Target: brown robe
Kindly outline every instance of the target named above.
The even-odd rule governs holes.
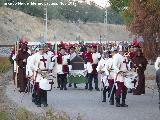
[[[20,51],[19,51],[16,57],[16,61],[18,66],[19,66],[18,70],[17,81],[18,79],[17,85],[18,83],[18,87],[20,87],[20,91],[22,92],[26,92],[25,91],[27,85],[26,70],[26,64],[28,63],[24,62],[23,61],[23,60],[28,58],[29,57],[29,53],[25,51],[26,52]]]
[[[133,94],[135,95],[138,95],[145,94],[145,78],[144,71],[146,70],[147,64],[148,63],[145,57],[141,54],[140,56],[137,56],[132,60],[133,64],[136,64],[136,67],[139,69],[137,71],[139,79],[138,82],[138,87],[137,85],[136,89],[133,90]],[[139,65],[140,63],[142,66],[141,68]]]

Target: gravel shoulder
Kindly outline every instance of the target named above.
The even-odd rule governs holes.
[[[4,112],[8,113],[11,118],[12,119],[14,120],[15,118],[15,114],[16,114],[15,112],[17,107],[16,102],[13,101],[7,97],[6,92],[7,89],[5,88],[8,86],[12,73],[11,71],[6,72],[8,73],[2,74],[0,76],[0,112]]]

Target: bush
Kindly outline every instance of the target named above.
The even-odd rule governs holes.
[[[8,119],[8,114],[5,112],[0,112],[0,120],[8,120],[9,118]]]
[[[74,120],[70,118],[67,114],[68,113],[62,112],[56,112],[50,108],[46,109],[46,111],[43,115],[43,113],[39,114],[32,113],[28,111],[24,108],[18,108],[16,112],[16,120]],[[81,116],[78,114],[77,118],[73,119],[76,120],[82,120]]]
[[[0,73],[4,73],[8,71],[11,67],[11,65],[8,57],[6,57],[0,56]]]

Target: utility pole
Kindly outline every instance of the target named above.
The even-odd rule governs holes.
[[[48,36],[47,38],[48,34],[48,28],[47,24],[48,20],[47,11],[47,0],[44,0],[44,41],[47,42]]]
[[[106,30],[106,34],[103,36],[107,39],[106,40],[108,39],[105,37],[109,36],[107,35],[108,31],[108,11],[106,6],[104,21],[104,28],[105,26],[104,30]]]
[[[107,7],[105,11],[104,23],[108,24],[108,14]]]

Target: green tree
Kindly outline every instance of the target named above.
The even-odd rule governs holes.
[[[114,10],[122,13],[129,22],[128,21],[127,27],[128,25],[128,30],[130,30],[133,34],[143,36],[144,40],[144,52],[146,56],[150,59],[155,59],[155,57],[159,54],[157,51],[157,42],[159,42],[160,40],[160,25],[159,27],[160,19],[160,0],[119,0],[118,5],[115,0],[110,0],[111,6]]]

